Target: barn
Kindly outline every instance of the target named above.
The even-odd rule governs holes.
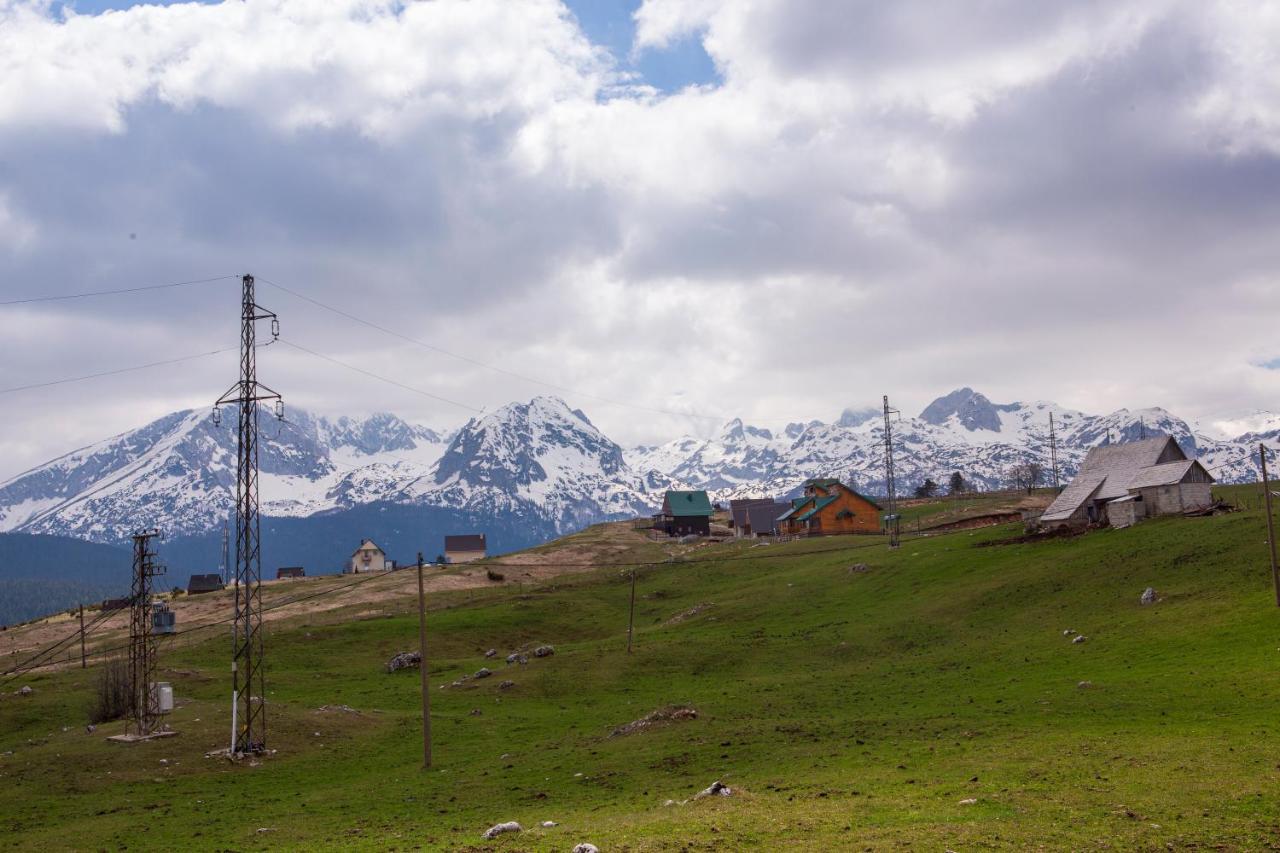
[[[845,485],[835,478],[810,479],[805,483],[802,497],[793,500],[790,507],[777,520],[779,535],[798,535],[805,536],[862,533],[878,533],[881,527],[880,520],[881,509],[880,505]]]
[[[282,567],[278,568],[276,576],[277,580],[282,579],[296,579],[305,577],[305,569],[301,566],[295,566],[291,567]]]
[[[1144,518],[1175,514],[1212,505],[1211,489],[1214,479],[1198,460],[1189,459],[1172,437],[1162,436],[1145,440],[1098,446],[1089,451],[1076,477],[1057,497],[1041,516],[1040,523],[1050,527],[1079,526],[1095,523],[1121,527],[1129,526]]]
[[[672,490],[665,493],[661,512],[654,517],[654,528],[663,531],[669,536],[701,535],[706,536],[710,534],[710,519],[713,509],[706,491],[682,491]]]

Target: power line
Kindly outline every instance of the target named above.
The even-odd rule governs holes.
[[[710,415],[693,412],[682,412],[607,398],[533,377],[436,346],[368,320],[266,279],[262,277],[262,282],[283,292],[352,321],[425,349],[498,373],[565,393],[588,398],[606,404],[659,414],[713,421],[722,423],[731,419],[722,415]]]
[[[111,295],[115,295],[182,287],[208,283],[237,278],[237,275],[224,275],[210,278],[116,289],[37,297],[30,297],[4,301],[0,301],[0,306],[4,306],[70,300]]]
[[[477,413],[483,413],[483,409],[450,399],[406,384],[312,350],[280,337],[279,342],[285,345],[314,357],[414,393]]]
[[[78,382],[179,363],[221,354],[236,350],[231,347],[138,365],[94,373],[26,385],[0,389],[0,395]]]

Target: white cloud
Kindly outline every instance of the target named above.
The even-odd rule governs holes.
[[[994,398],[1041,397],[1088,409],[1158,404],[1192,417],[1261,408],[1280,390],[1280,372],[1264,370],[1280,252],[1272,234],[1280,172],[1277,3],[1073,2],[956,4],[811,0],[645,0],[636,13],[636,49],[656,60],[679,39],[698,38],[717,65],[721,82],[664,95],[620,75],[559,2],[278,0],[135,7],[122,12],[53,18],[46,3],[0,0],[0,285],[6,296],[103,288],[246,269],[451,349],[589,393],[572,401],[620,440],[660,440],[689,421],[600,404],[597,397],[774,422],[829,416],[888,391],[909,410],[956,385],[974,385]],[[1,385],[20,372],[38,379],[82,373],[85,360],[148,361],[153,350],[183,352],[234,343],[234,306],[221,291],[94,303],[106,330],[145,314],[151,322],[137,344],[61,322],[87,306],[49,304],[22,316],[42,332],[5,357]],[[456,360],[399,345],[268,289],[263,292],[295,340],[469,403],[492,406],[545,389]],[[263,363],[289,395],[313,407],[390,409],[441,425],[459,414],[300,358],[272,353]],[[192,367],[186,383],[141,380],[77,389],[85,429],[107,432],[134,425],[109,395],[136,394],[135,414],[202,400],[227,384],[217,370]],[[41,462],[36,423],[21,413],[0,428],[0,443]],[[663,368],[671,352],[705,367],[672,384]]]

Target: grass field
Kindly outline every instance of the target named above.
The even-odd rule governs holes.
[[[416,604],[411,596],[296,617],[270,625],[270,755],[250,764],[203,757],[229,740],[227,638],[165,650],[162,677],[173,682],[181,704],[170,720],[179,737],[126,747],[103,740],[122,724],[84,731],[92,669],[37,674],[8,686],[0,702],[0,846],[18,849],[313,849],[568,850],[583,840],[608,850],[1151,849],[1260,849],[1280,845],[1278,698],[1280,687],[1280,618],[1271,589],[1262,516],[1256,509],[1218,517],[1151,521],[1132,528],[1033,544],[974,547],[1022,532],[1016,525],[907,541],[893,553],[874,537],[838,538],[754,548],[738,543],[692,550],[689,564],[660,564],[639,574],[635,653],[625,654],[628,583],[617,567],[489,589],[449,591],[432,596],[428,620],[436,765],[421,771],[418,672],[384,673],[383,664],[395,651],[417,648]],[[612,729],[672,703],[694,706],[699,718],[615,738]],[[511,668],[481,657],[538,641],[555,645],[556,655]],[[480,833],[505,819],[522,822],[526,832],[485,842]],[[734,788],[733,797],[689,799],[718,778]],[[487,663],[496,676],[440,689]],[[1147,585],[1160,592],[1157,605],[1139,606]],[[25,698],[7,693],[22,683],[35,690]],[[317,710],[345,704],[359,713]],[[1065,628],[1089,638],[1073,645]]]

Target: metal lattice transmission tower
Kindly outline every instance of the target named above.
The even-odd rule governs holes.
[[[129,651],[129,681],[130,689],[129,716],[126,727],[126,733],[142,738],[153,733],[159,716],[158,698],[152,690],[156,665],[156,637],[153,631],[152,602],[152,578],[166,572],[165,567],[157,562],[151,541],[160,535],[157,530],[147,530],[134,534],[133,571]]]
[[[1049,438],[1052,474],[1053,478],[1053,486],[1056,491],[1060,488],[1059,471],[1056,444],[1056,435],[1054,414],[1050,411],[1049,420]]]
[[[889,399],[886,394],[883,398],[885,454],[885,467],[887,498],[887,523],[890,540],[890,548],[897,548],[899,544],[899,537],[900,525],[897,508],[893,452],[892,423],[891,415],[900,414],[899,410],[890,407]]]
[[[274,401],[276,418],[283,418],[283,401],[280,395],[256,380],[256,327],[259,320],[270,319],[273,340],[279,336],[279,322],[276,315],[255,303],[253,275],[242,277],[241,350],[240,380],[214,403],[214,424],[220,423],[220,405],[235,405],[238,410],[235,543],[235,606],[233,635],[232,754],[263,752],[266,748],[265,675],[260,581],[261,577],[260,529],[258,490],[259,470],[259,403]]]

